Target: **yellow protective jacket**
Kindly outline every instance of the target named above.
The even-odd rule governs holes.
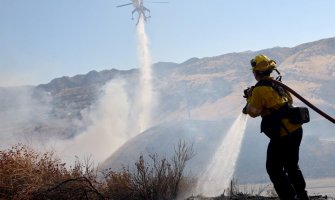
[[[289,92],[283,90],[284,92],[280,94],[275,88],[266,84],[259,84],[260,82],[253,88],[251,96],[248,97],[247,102],[247,112],[250,116],[255,117],[259,115],[262,117],[262,124],[265,120],[264,119],[270,116],[285,105],[291,106],[293,102],[292,98]],[[287,135],[301,127],[301,124],[295,124],[291,123],[287,117],[285,118],[280,118],[281,124],[279,133],[279,137]],[[269,122],[264,122],[267,123]]]

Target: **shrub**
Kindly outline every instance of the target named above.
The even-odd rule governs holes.
[[[2,193],[5,193],[5,195],[12,195],[13,198],[19,198],[21,196],[28,196],[34,191],[41,186],[45,184],[52,184],[53,182],[61,180],[65,176],[67,171],[64,166],[66,164],[59,162],[61,161],[53,158],[53,153],[47,153],[40,155],[31,149],[23,145],[19,144],[14,146],[10,150],[4,151],[0,151],[0,185]]]
[[[83,170],[83,166],[78,160],[73,168],[67,169],[64,162],[63,164],[61,160],[55,157],[53,152],[49,152],[42,154],[38,153],[26,146],[21,144],[17,144],[8,150],[0,151],[0,198],[17,199],[30,199],[37,195],[38,191],[42,193],[43,188],[48,188],[60,184],[66,180],[77,178],[84,176],[94,179],[93,171],[87,168],[86,172]]]
[[[165,158],[160,159],[157,154],[149,155],[149,162],[145,161],[142,155],[135,164],[135,170],[132,171],[125,167],[121,172],[116,172],[109,170],[103,172],[104,178],[100,184],[97,180],[97,172],[92,163],[88,158],[84,164],[78,160],[75,162],[74,167],[66,168],[64,163],[59,159],[55,157],[53,152],[49,152],[42,154],[38,153],[26,146],[21,144],[15,145],[10,150],[0,151],[0,199],[27,200],[32,199],[36,200],[49,199],[76,199],[80,200],[87,199],[108,199],[119,200],[123,199],[154,200],[166,200],[175,199],[178,193],[180,186],[184,183],[183,172],[187,161],[194,157],[193,146],[187,146],[185,142],[179,142],[177,148],[175,148],[175,155],[169,160]]]
[[[192,146],[187,146],[185,142],[179,142],[177,148],[175,148],[175,154],[169,161],[165,158],[160,159],[158,155],[156,154],[149,155],[150,161],[146,163],[142,155],[135,164],[135,170],[133,171],[124,167],[122,171],[118,173],[110,171],[105,174],[109,196],[113,199],[127,199],[150,200],[163,200],[176,199],[181,182],[183,178],[182,175],[187,161],[191,159],[194,155],[193,148]]]

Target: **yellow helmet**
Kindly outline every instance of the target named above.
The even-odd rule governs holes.
[[[254,72],[256,71],[260,72],[271,71],[276,68],[276,63],[275,61],[270,59],[266,56],[262,54],[258,54],[260,55],[255,56],[255,58],[251,59],[251,63],[252,69]]]

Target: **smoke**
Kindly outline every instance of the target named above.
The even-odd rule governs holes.
[[[145,25],[142,16],[137,27],[138,45],[138,54],[140,69],[140,77],[139,88],[135,87],[131,87],[130,89],[138,89],[137,94],[134,99],[130,99],[127,94],[132,92],[125,90],[126,81],[122,80],[114,80],[105,86],[105,94],[101,99],[96,109],[89,113],[88,121],[92,121],[92,125],[88,127],[86,131],[78,136],[72,141],[67,142],[66,146],[62,152],[64,158],[73,155],[81,157],[91,157],[96,161],[103,161],[109,157],[114,152],[126,142],[133,137],[144,131],[152,125],[152,112],[156,103],[152,86],[152,77],[150,53],[148,46],[149,41],[145,32]]]
[[[26,131],[31,133],[33,129],[39,129],[38,132],[53,132],[45,136],[45,140],[41,140],[41,135],[31,134],[25,136],[25,143],[40,149],[51,150],[59,154],[59,156],[67,162],[72,162],[78,158],[82,159],[86,157],[89,157],[98,162],[102,162],[126,142],[140,133],[152,126],[152,115],[153,109],[157,103],[152,84],[152,78],[151,61],[149,47],[149,41],[145,31],[145,24],[142,16],[137,26],[138,50],[138,59],[140,67],[140,75],[138,85],[131,87],[126,87],[128,83],[121,79],[114,79],[103,87],[103,95],[98,99],[96,103],[89,108],[81,112],[84,120],[74,122],[65,117],[59,116],[55,117],[50,115],[53,106],[50,102],[46,104],[31,102],[32,97],[27,94],[23,95],[22,100],[12,107],[22,106],[25,110],[21,112],[15,111],[13,115],[1,116],[3,127],[6,121],[16,122],[18,113],[22,124],[15,123],[10,127],[22,127],[23,124],[34,124]],[[70,123],[79,123],[74,129],[80,127],[86,129],[74,137],[70,135],[65,139],[59,135],[60,127],[66,128],[71,127]],[[42,117],[41,124],[35,126],[37,117]],[[14,144],[18,142],[17,138],[11,137]],[[16,100],[19,92],[14,91]],[[42,116],[33,117],[36,112]],[[4,141],[10,141],[7,136]],[[136,90],[135,95],[129,95],[133,94],[133,90]],[[64,111],[71,115],[71,111]],[[0,127],[3,131],[6,128]],[[44,111],[40,111],[43,106]],[[34,119],[34,123],[29,123]],[[22,138],[22,135],[18,136]]]
[[[38,127],[50,118],[48,114],[50,112],[51,108],[48,96],[39,96],[39,98],[33,98],[33,87],[28,87],[22,86],[20,87],[16,87],[0,88],[0,142],[1,140],[0,147],[3,148],[8,148],[13,145],[19,143],[23,143],[31,145],[35,145],[34,140],[45,141],[50,135],[46,135],[39,134]],[[27,136],[26,132],[32,132],[36,134],[33,140],[30,136]]]
[[[224,192],[224,190],[228,188],[231,180],[232,180],[235,169],[235,166],[240,152],[241,144],[244,134],[247,120],[247,116],[243,114],[240,114],[235,121],[226,135],[221,144],[218,148],[216,152],[202,177],[199,178],[197,187],[196,192],[205,196],[212,196],[210,197],[218,196]]]
[[[72,140],[64,141],[60,141],[60,144],[56,144],[57,149],[63,149],[61,152],[61,157],[71,161],[74,157],[74,155],[81,158],[90,157],[97,161],[103,161],[124,143],[130,138],[128,130],[129,122],[130,103],[125,88],[125,80],[117,79],[106,84],[103,95],[100,99],[97,104],[91,112],[86,113],[86,118],[84,121],[91,124],[87,129]]]
[[[131,134],[128,129],[132,124],[129,118],[130,108],[130,103],[125,88],[125,81],[119,79],[115,79],[103,87],[103,94],[92,108],[82,112],[83,120],[75,122],[65,116],[54,116],[52,111],[54,106],[48,93],[36,93],[32,87],[0,88],[0,94],[1,98],[0,105],[0,131],[1,129],[0,139],[5,142],[0,143],[1,149],[5,148],[9,148],[15,144],[20,143],[30,146],[43,151],[53,150],[63,159],[68,162],[74,162],[77,156],[80,158],[91,157],[96,161],[102,161],[129,139]],[[85,131],[81,133],[74,138],[66,132],[69,127],[80,128],[74,123],[81,123],[81,126],[87,127]],[[69,109],[65,114],[71,114]]]

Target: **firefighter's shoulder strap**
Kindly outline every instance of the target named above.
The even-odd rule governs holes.
[[[277,84],[276,84],[270,80],[264,79],[259,81],[258,81],[256,85],[255,86],[255,87],[264,86],[268,86],[273,88],[279,95],[283,97],[283,96],[287,96],[289,95],[287,91],[285,91],[282,87]]]
[[[288,112],[289,106],[287,101],[286,103],[279,108],[277,109],[270,109],[271,114],[269,116],[262,119],[261,128],[261,132],[264,132],[268,137],[272,138],[278,136],[279,136],[280,127],[282,127],[288,134],[290,133],[288,129],[286,127],[281,121],[281,119],[289,117],[288,116]],[[254,87],[266,86],[269,87],[273,88],[277,93],[279,96],[284,97],[288,98],[292,101],[291,97],[287,91],[286,91],[280,86],[271,81],[271,80],[264,79],[259,81],[258,81],[256,85]]]

